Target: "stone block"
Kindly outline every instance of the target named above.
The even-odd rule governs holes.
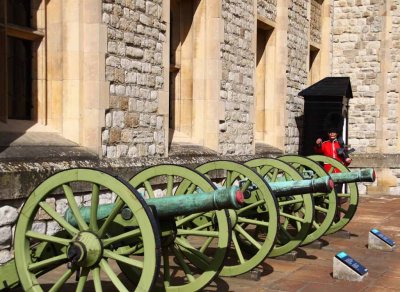
[[[0,226],[8,225],[12,224],[16,222],[18,216],[18,212],[17,209],[11,206],[4,206],[0,208]]]

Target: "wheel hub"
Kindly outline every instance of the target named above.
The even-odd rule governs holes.
[[[91,267],[95,265],[99,262],[102,257],[103,253],[103,248],[101,240],[94,234],[88,231],[84,231],[79,233],[73,240],[69,246],[67,250],[67,256],[71,263],[83,267]]]

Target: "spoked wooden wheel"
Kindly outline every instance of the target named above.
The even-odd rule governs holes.
[[[220,274],[223,276],[235,276],[247,272],[256,267],[263,262],[274,246],[278,229],[278,221],[279,213],[276,199],[272,194],[267,184],[261,176],[245,165],[230,161],[213,161],[200,166],[195,169],[207,175],[219,186],[228,187],[235,185],[239,186],[248,197],[245,201],[245,206],[238,210],[230,210],[230,216],[233,226],[232,237],[233,249],[230,253]],[[259,237],[257,234],[260,229],[265,236]],[[245,252],[250,249],[252,252]]]
[[[314,199],[315,211],[313,225],[310,232],[303,242],[302,245],[308,244],[318,239],[326,233],[331,226],[335,216],[337,201],[338,200],[334,189],[329,193],[312,193]],[[296,155],[285,155],[278,158],[278,159],[290,164],[306,179],[316,178],[328,176],[325,170],[316,162],[308,158]]]
[[[230,234],[231,227],[226,210],[197,213],[187,216],[182,216],[175,218],[160,218],[160,226],[162,237],[162,247],[163,251],[162,274],[165,290],[184,291],[197,291],[204,287],[217,276],[223,265],[231,239]],[[215,190],[214,186],[205,176],[189,168],[175,165],[158,165],[146,169],[138,173],[129,182],[146,197],[171,196],[209,192]]]
[[[290,196],[277,197],[279,207],[280,221],[280,227],[278,231],[277,242],[268,257],[276,257],[288,253],[298,247],[308,235],[314,219],[314,204],[311,194],[294,194]],[[248,161],[244,164],[254,169],[269,183],[287,181],[294,181],[303,180],[303,177],[293,167],[286,163],[277,159],[269,158],[262,158]]]
[[[357,183],[353,182],[354,183],[347,183],[343,184],[341,190],[336,190],[336,192],[338,199],[336,214],[334,221],[331,227],[327,230],[326,234],[330,234],[338,231],[348,224],[356,212],[359,198]],[[333,166],[329,174],[333,172],[334,168],[339,169],[341,173],[351,172],[349,169],[341,163],[333,158],[321,155],[313,155],[308,157],[309,158],[320,163],[329,164]]]
[[[112,176],[100,171],[91,169],[70,169],[58,173],[48,178],[36,188],[28,198],[23,207],[16,226],[15,249],[15,261],[21,285],[25,291],[41,291],[45,290],[54,291],[82,291],[90,285],[94,287],[95,291],[110,290],[129,291],[127,290],[147,291],[151,289],[159,269],[160,255],[158,251],[160,247],[160,239],[154,231],[156,227],[152,213],[140,195],[128,184]],[[122,208],[131,210],[137,225],[116,236],[110,236],[109,232],[120,216]],[[139,277],[136,281],[137,285],[132,287],[128,281],[122,281],[119,277],[120,271],[116,263],[120,262],[139,270]],[[134,242],[143,248],[143,256],[135,257],[128,254],[121,254],[118,250],[126,248],[125,242]],[[98,209],[105,200],[109,203],[113,203],[109,213],[102,220],[98,220]],[[47,218],[48,231],[40,229],[35,221],[38,218]],[[89,211],[86,215],[81,213],[80,206],[86,206]],[[65,219],[63,215],[66,211],[70,213],[74,220]],[[50,234],[50,226],[59,232]]]

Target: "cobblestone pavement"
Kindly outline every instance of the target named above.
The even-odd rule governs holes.
[[[360,291],[400,291],[400,247],[392,252],[386,252],[367,249],[368,235],[371,228],[377,228],[400,244],[400,197],[386,196],[376,197],[362,197],[354,219],[345,227],[346,232],[326,236],[321,239],[324,244],[322,250],[309,247],[304,247],[297,249],[297,261],[288,261],[273,259],[266,259],[262,266],[263,272],[259,281],[250,280],[248,275],[232,278],[218,278],[207,287],[204,291],[329,291],[349,291],[353,292]],[[340,251],[344,251],[369,269],[369,274],[362,282],[352,282],[333,279],[332,274],[333,256]],[[114,291],[111,283],[103,282],[103,291]],[[93,291],[89,282],[85,288],[85,292]],[[71,283],[65,291],[71,291],[75,285]],[[339,235],[350,234],[350,239]],[[54,279],[46,279],[54,283]]]

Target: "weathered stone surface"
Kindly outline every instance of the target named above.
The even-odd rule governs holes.
[[[17,219],[18,215],[18,210],[15,208],[11,206],[2,206],[4,207],[0,207],[0,227],[6,225],[14,224]]]

